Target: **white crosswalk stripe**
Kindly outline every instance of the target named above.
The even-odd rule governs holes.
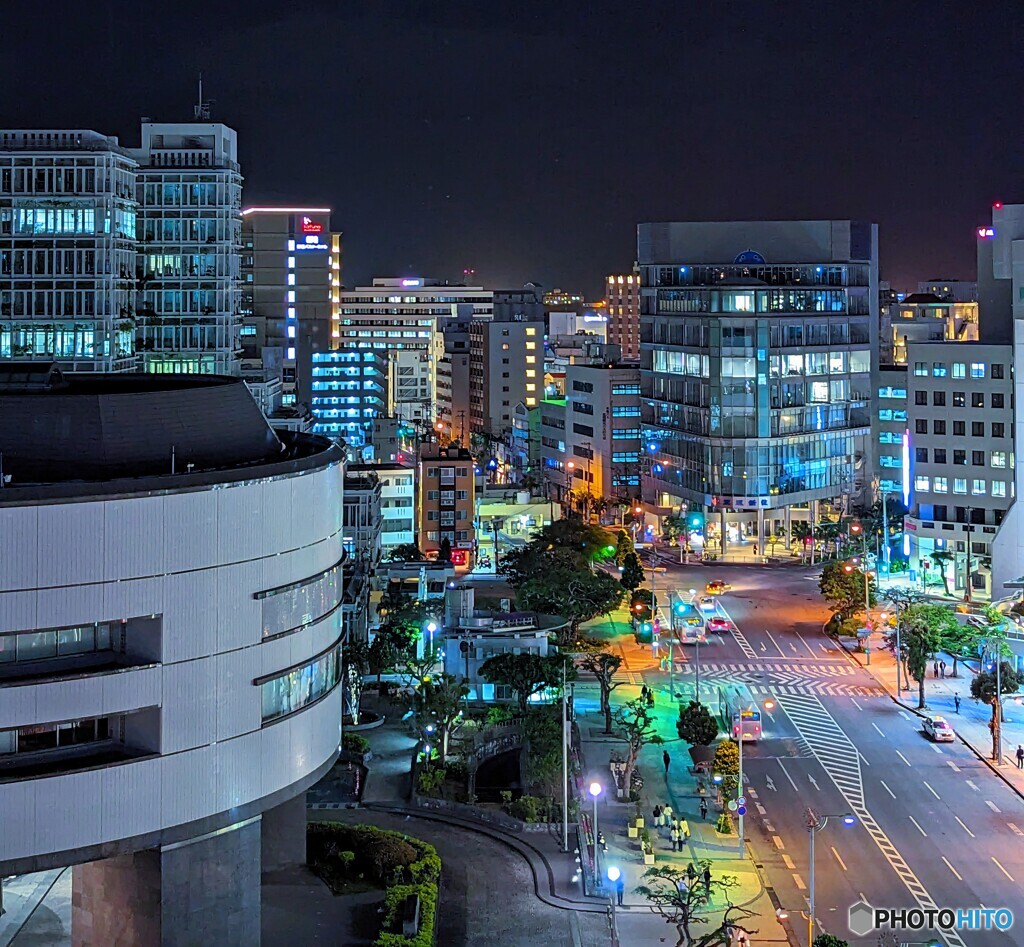
[[[896,847],[867,810],[864,797],[860,755],[852,742],[816,696],[792,695],[779,702],[780,706],[792,722],[815,757],[832,780],[848,805],[918,904],[923,909],[936,909],[936,904]],[[951,947],[967,947],[956,930],[944,931],[944,938]]]
[[[837,680],[818,680],[812,677],[795,673],[782,674],[778,673],[763,674],[748,670],[724,670],[729,666],[717,665],[708,666],[701,664],[701,680],[711,683],[726,682],[741,683],[747,685],[753,694],[765,696],[795,694],[843,697],[868,697],[884,695],[884,690],[876,685],[863,685]],[[676,671],[686,678],[695,671],[692,664],[681,664],[677,662]],[[736,665],[737,668],[746,666]]]

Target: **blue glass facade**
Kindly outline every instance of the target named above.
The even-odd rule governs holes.
[[[388,382],[387,363],[383,354],[368,349],[343,349],[335,351],[312,353],[312,390],[311,407],[316,419],[313,432],[338,440],[344,440],[351,453],[365,459],[372,459],[372,434],[375,420],[388,414]]]

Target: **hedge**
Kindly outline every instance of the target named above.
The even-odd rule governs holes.
[[[433,947],[437,898],[438,892],[436,884],[428,882],[420,884],[391,886],[386,892],[383,910],[383,922],[385,929],[390,928],[395,924],[398,912],[408,897],[418,895],[420,899],[420,922],[417,934],[409,939],[399,933],[392,933],[387,930],[381,933],[374,943],[374,947]]]

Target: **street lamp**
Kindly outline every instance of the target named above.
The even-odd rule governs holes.
[[[851,812],[818,816],[812,809],[808,808],[807,813],[807,825],[809,833],[809,905],[808,928],[808,945],[813,944],[814,938],[815,910],[815,836],[816,832],[824,829],[830,819],[841,819],[844,826],[853,826],[856,822],[856,818]]]
[[[588,790],[593,799],[593,851],[595,887],[599,882],[600,876],[598,870],[598,811],[597,806],[598,798],[602,792],[602,785],[596,781],[592,781],[589,786]]]
[[[433,621],[429,621],[426,626],[426,630],[428,634],[428,645],[429,653],[432,657],[434,654],[433,639],[434,634],[437,630],[437,624]]]

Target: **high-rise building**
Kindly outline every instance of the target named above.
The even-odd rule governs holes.
[[[821,500],[841,506],[853,499],[867,499],[871,465],[870,418],[872,352],[877,351],[878,302],[877,225],[854,220],[787,222],[652,223],[639,225],[638,246],[641,276],[641,401],[648,458],[645,499],[658,515],[685,507],[709,513],[709,531],[727,550],[728,542],[754,538],[762,552],[769,532],[788,532],[794,506],[813,517]]]
[[[70,371],[133,371],[136,366],[136,159],[113,138],[88,130],[0,131],[0,360],[56,362]]]
[[[475,489],[474,458],[468,450],[460,445],[441,446],[435,443],[422,444],[417,466],[417,495],[416,518],[420,548],[428,558],[435,558],[440,550],[442,541],[447,540],[450,545],[452,561],[457,566],[471,564],[475,545]]]
[[[472,431],[500,439],[512,430],[513,411],[520,401],[528,408],[538,405],[543,396],[544,378],[544,324],[542,299],[535,287],[527,286],[520,290],[495,291],[492,319],[473,319],[469,324],[470,346],[470,403]]]
[[[310,405],[312,396],[312,355],[330,350],[338,328],[338,301],[340,290],[341,234],[330,231],[330,208],[278,207],[252,207],[242,210],[242,344],[245,357],[262,357],[263,348],[280,350],[284,404],[297,402]]]
[[[492,311],[492,293],[478,286],[451,285],[425,278],[374,278],[372,286],[340,291],[339,346],[353,348],[376,348],[387,352],[392,360],[391,373],[396,394],[395,411],[406,420],[432,423],[436,417],[437,369],[444,352],[443,341],[438,324],[439,318],[456,317],[469,305],[474,316],[489,317]]]
[[[631,360],[639,359],[640,347],[640,274],[636,272],[624,275],[619,274],[606,277],[607,333],[608,342],[620,346],[623,359]]]
[[[460,304],[458,316],[439,318],[438,323],[442,333],[443,345],[443,354],[437,368],[436,390],[437,398],[437,416],[443,426],[442,432],[465,443],[470,430],[471,419],[470,352],[470,324],[473,318],[472,308],[468,304]]]
[[[375,422],[391,413],[390,385],[388,376],[389,359],[379,350],[346,348],[342,350],[312,353],[312,388],[311,407],[315,418],[314,433],[343,441],[350,457],[356,462],[374,458],[373,435]]]
[[[959,302],[949,298],[941,298],[933,293],[919,292],[908,295],[891,308],[891,336],[888,342],[893,364],[899,365],[906,364],[908,343],[934,341],[975,342],[979,340],[978,305],[976,301]]]
[[[130,151],[137,161],[138,235],[140,242],[136,273],[139,282],[137,342],[144,370],[152,372],[238,374],[241,293],[240,274],[242,177],[237,158],[237,133],[226,125],[208,122],[162,123],[143,122],[141,147]]]

